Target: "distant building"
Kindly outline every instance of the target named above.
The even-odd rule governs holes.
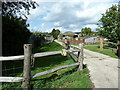
[[[101,38],[97,37],[88,37],[90,38],[85,38],[84,41],[84,43],[94,43],[99,42],[99,39]]]

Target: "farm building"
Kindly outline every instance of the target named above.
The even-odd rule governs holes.
[[[100,38],[98,37],[88,37],[90,38],[85,38],[84,41],[84,43],[94,43],[99,42]]]

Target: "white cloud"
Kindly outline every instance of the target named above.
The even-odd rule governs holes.
[[[54,22],[54,26],[59,27],[60,25],[60,23],[58,22]]]
[[[45,24],[43,26],[39,25],[39,28],[43,29],[43,31],[47,31],[50,32],[50,29],[53,28],[57,28],[61,29],[62,32],[69,30],[70,31],[74,31],[78,30],[79,31],[82,27],[86,26],[90,26],[94,31],[97,26],[96,25],[96,24],[101,17],[101,14],[104,13],[105,13],[106,9],[108,9],[113,4],[117,3],[117,1],[111,0],[100,0],[102,1],[96,0],[75,0],[73,3],[73,0],[69,0],[71,1],[69,2],[65,0],[60,0],[56,2],[55,1],[55,0],[52,2],[44,2],[40,0],[41,1],[37,0],[34,1],[38,1],[39,7],[36,9],[31,11],[31,16],[29,16],[29,20],[32,22],[33,21],[37,21],[38,23],[41,22]]]
[[[69,27],[70,28],[76,28],[78,26],[74,24],[70,24]]]

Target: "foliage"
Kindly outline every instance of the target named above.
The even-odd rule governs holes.
[[[87,27],[83,28],[82,27],[81,33],[80,33],[82,37],[88,37],[92,35],[93,33],[91,30],[91,28]]]
[[[120,8],[120,5],[112,5],[112,7],[111,7],[107,10],[106,11],[103,15],[102,13],[102,18],[100,19],[98,24],[99,28],[97,30],[100,36],[107,38],[111,41],[114,42],[120,41],[120,32],[119,34],[120,30],[120,11],[119,13],[118,8]]]
[[[98,36],[98,32],[94,31],[92,31],[92,36]]]
[[[24,54],[23,53],[23,44],[28,43],[28,39],[31,34],[29,30],[27,28],[29,25],[30,24],[26,24],[26,22],[27,18],[25,13],[29,14],[30,7],[33,8],[35,8],[35,5],[36,3],[32,1],[26,2],[23,1],[9,2],[5,0],[2,3],[2,52],[3,56],[14,55]],[[26,11],[21,11],[21,9],[23,9]]]
[[[58,29],[55,30],[54,28],[51,33],[53,35],[54,39],[57,39],[59,34],[60,34],[60,30]]]
[[[42,34],[43,35],[52,36],[50,33],[46,32],[32,32],[33,34],[38,35]]]
[[[2,52],[3,56],[14,55],[18,55],[23,53],[23,44],[28,43],[29,36],[31,35],[30,31],[27,29],[26,20],[17,19],[13,18],[9,19],[11,18],[8,16],[3,16],[2,19],[2,30],[3,28],[2,33]]]
[[[17,18],[22,18],[22,16],[25,18],[27,18],[26,14],[29,15],[30,13],[29,12],[30,8],[35,9],[37,5],[38,6],[39,5],[35,2],[30,0],[26,1],[28,2],[24,1],[20,1],[12,2],[8,2],[7,0],[3,0],[2,5],[2,15],[5,16],[7,15],[8,16],[12,18],[12,17]],[[23,9],[23,11],[20,10]]]
[[[29,43],[32,44],[33,49],[34,48],[45,45],[45,44],[47,41],[45,38],[45,36],[40,34],[32,34],[29,39]]]

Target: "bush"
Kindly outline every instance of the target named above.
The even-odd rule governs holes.
[[[29,36],[31,35],[30,31],[27,29],[26,20],[20,19],[11,18],[8,16],[3,16],[2,19],[2,55],[5,56],[18,55],[23,54],[23,44],[28,43]]]

